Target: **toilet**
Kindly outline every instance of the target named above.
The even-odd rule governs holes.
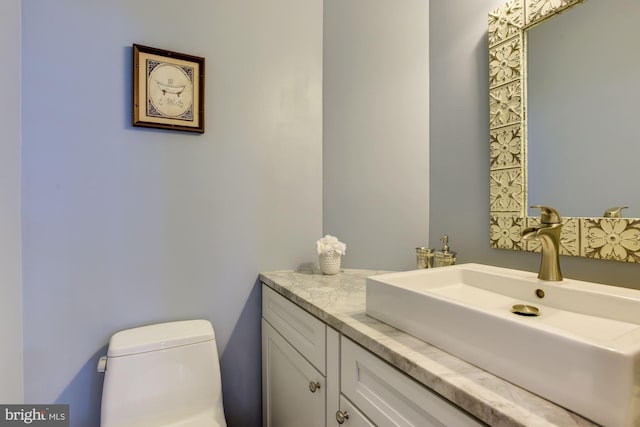
[[[157,324],[125,330],[115,333],[110,340],[107,355],[101,358],[98,367],[98,372],[105,372],[101,409],[101,427],[226,427],[223,406],[219,362],[213,326],[207,320],[191,320]]]

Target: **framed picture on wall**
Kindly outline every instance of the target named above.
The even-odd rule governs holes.
[[[193,132],[204,133],[204,106],[205,58],[139,45],[133,43],[133,94],[132,99],[133,115],[132,126],[159,128]]]

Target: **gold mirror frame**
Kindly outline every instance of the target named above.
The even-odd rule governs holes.
[[[534,227],[539,224],[539,217],[527,217],[527,162],[526,77],[526,30],[584,0],[510,0],[489,14],[488,44],[489,48],[490,192],[490,246],[495,248],[539,252],[541,248],[537,241],[525,241],[520,237],[524,227]],[[563,217],[563,226],[559,251],[562,255],[640,263],[640,218],[611,218]]]

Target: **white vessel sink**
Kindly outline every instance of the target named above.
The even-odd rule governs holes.
[[[368,277],[366,289],[366,311],[369,315],[577,413],[606,426],[640,426],[640,291],[568,279],[561,282],[540,281],[535,273],[476,264],[462,264],[448,267],[393,273]],[[539,316],[525,316],[512,313],[513,305],[533,306],[539,310]]]

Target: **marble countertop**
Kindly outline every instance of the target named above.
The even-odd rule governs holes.
[[[370,317],[365,314],[365,278],[385,271],[347,269],[336,275],[328,276],[315,271],[279,271],[260,273],[260,280],[268,286],[291,301],[320,319],[330,326],[475,416],[491,426],[596,426],[592,422],[499,378],[441,350]]]

